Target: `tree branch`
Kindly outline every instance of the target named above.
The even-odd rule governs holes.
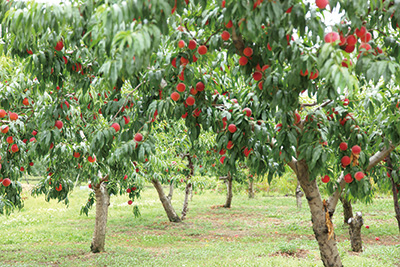
[[[25,124],[28,122],[29,122],[29,120],[33,117],[34,113],[34,109],[32,107],[32,112],[30,116],[26,119]]]
[[[377,28],[378,29],[373,29],[376,31],[380,33],[386,37],[388,35],[382,31],[381,30]]]
[[[327,101],[316,108],[315,111],[320,109],[326,106],[332,102],[332,100],[328,100],[330,101]]]
[[[138,88],[146,82],[146,80],[143,81],[132,90],[125,98],[125,100],[123,104],[116,114],[114,116],[110,121],[111,122],[113,122],[116,118],[118,114],[122,111],[126,104],[128,100],[128,97],[134,93]]]
[[[187,158],[188,162],[187,168],[188,167],[190,171],[188,175],[186,176],[186,180],[189,180],[194,174],[194,166],[192,162],[192,158],[190,154],[191,153],[185,153],[187,154],[182,154],[182,159]]]
[[[313,103],[307,103],[301,104],[301,108],[306,107],[313,107],[317,105],[319,103],[315,102]]]
[[[232,27],[232,37],[233,43],[237,50],[238,50],[238,54],[242,56],[244,55],[243,53],[245,46],[244,42],[241,35],[236,33],[236,31],[235,27]]]
[[[295,172],[296,176],[298,173],[296,163],[297,165],[297,160],[293,157],[292,156],[292,160],[286,164]]]
[[[107,175],[100,179],[99,183],[95,185],[94,186],[95,189],[99,189],[102,183],[106,181],[109,177],[109,174],[107,174]]]
[[[185,24],[185,29],[187,33],[188,31],[188,33],[192,38],[192,39],[196,41],[197,44],[198,42],[196,38],[195,38],[189,30],[187,24],[187,22],[185,22],[184,26]]]
[[[332,218],[336,208],[336,206],[338,202],[346,183],[344,180],[344,172],[342,172],[337,180],[337,185],[338,185],[335,189],[334,193],[329,197],[327,201],[328,211],[331,218]]]
[[[211,34],[204,44],[204,45],[208,45],[207,44],[211,38],[213,36],[217,34],[221,29],[222,28],[218,28],[213,34]]]
[[[395,149],[397,145],[393,145],[390,141],[389,147],[382,150],[371,156],[369,160],[369,164],[367,168],[366,169],[367,173],[369,171],[380,162],[385,158]]]

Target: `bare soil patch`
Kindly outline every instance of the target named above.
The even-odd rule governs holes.
[[[279,251],[276,252],[269,255],[270,256],[277,257],[275,256],[287,257],[302,258],[306,258],[309,252],[308,250],[300,249],[297,250],[292,252],[292,251],[285,252]]]

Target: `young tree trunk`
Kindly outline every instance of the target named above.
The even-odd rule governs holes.
[[[190,201],[192,201],[193,195],[193,185],[190,189]]]
[[[75,189],[78,183],[80,174],[80,172],[77,176],[74,186]]]
[[[192,189],[192,183],[188,182],[185,189],[185,196],[183,206],[181,220],[184,220],[186,217],[188,210],[188,204],[190,193]]]
[[[389,154],[387,162],[388,164],[389,170],[388,170],[390,178],[392,185],[392,191],[394,204],[395,216],[397,220],[398,224],[399,231],[400,233],[400,209],[398,195],[397,186],[392,176],[392,171],[391,171],[393,168],[391,161],[390,156]]]
[[[174,184],[173,180],[170,184],[169,191],[169,193],[167,197],[170,202],[172,199],[174,188]]]
[[[255,194],[254,193],[253,185],[254,187],[254,182],[252,178],[249,178],[249,186],[248,191],[249,189],[249,195],[248,195],[250,199],[254,198]]]
[[[301,187],[299,181],[297,181],[296,194],[296,196],[297,208],[300,209],[302,208],[302,198],[304,194],[301,190]]]
[[[399,231],[400,233],[400,209],[398,197],[397,188],[396,184],[395,184],[393,179],[391,176],[392,185],[392,189],[394,205],[395,214],[396,214],[395,216],[397,220],[398,224]]]
[[[231,208],[231,204],[233,195],[232,190],[232,178],[229,171],[225,181],[227,186],[227,195],[226,202],[224,206],[224,208]]]
[[[341,196],[340,199],[341,203],[342,201],[343,209],[344,219],[344,223],[347,224],[349,223],[349,219],[352,218],[353,218],[353,212],[352,208],[351,201],[347,200],[344,196]]]
[[[170,222],[181,222],[181,220],[177,214],[176,213],[171,203],[171,202],[165,194],[162,187],[161,183],[157,180],[156,179],[152,179],[151,181],[157,191],[160,200],[162,204]]]
[[[355,218],[350,218],[348,221],[349,227],[349,231],[351,242],[352,251],[357,252],[362,252],[362,248],[361,229],[363,222],[362,213],[360,212],[356,212],[356,214]]]
[[[105,246],[106,228],[108,213],[108,208],[110,204],[110,197],[105,183],[100,181],[100,184],[94,187],[96,202],[96,208],[95,227],[93,235],[93,239],[91,245],[91,251],[94,253],[103,252]]]
[[[188,210],[189,212],[188,206],[189,198],[190,196],[190,200],[192,200],[193,194],[193,186],[191,182],[191,178],[193,177],[194,173],[194,166],[192,160],[192,155],[191,157],[190,153],[187,153],[183,155],[182,154],[182,159],[187,158],[188,162],[187,166],[190,171],[187,175],[186,178],[185,196],[182,210],[182,214],[181,218],[183,221],[186,217]]]
[[[309,205],[312,217],[313,229],[315,236],[319,246],[321,256],[324,266],[339,267],[343,267],[339,254],[334,236],[329,236],[329,231],[328,224],[330,224],[330,220],[328,221],[326,216],[327,214],[317,184],[316,180],[310,180],[308,166],[304,159],[296,162],[296,170],[297,178],[303,190]],[[328,214],[328,219],[330,218]]]

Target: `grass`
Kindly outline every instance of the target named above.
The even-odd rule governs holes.
[[[71,195],[69,208],[54,201],[48,203],[42,198],[34,198],[25,193],[25,207],[21,211],[0,219],[0,266],[175,266],[322,266],[318,248],[311,228],[310,215],[305,198],[302,211],[297,211],[295,197],[269,196],[261,194],[250,200],[245,194],[234,195],[232,209],[224,209],[217,206],[224,203],[224,195],[213,191],[195,195],[189,205],[190,210],[186,222],[179,224],[169,223],[153,188],[147,189],[138,203],[142,214],[141,218],[134,218],[131,207],[126,204],[127,198],[123,196],[112,196],[109,211],[108,229],[106,241],[106,252],[95,254],[89,252],[94,224],[94,209],[90,212],[88,217],[79,215],[80,205],[86,201],[88,190],[78,189]],[[369,225],[370,229],[362,229],[364,253],[351,253],[347,227],[343,227],[342,209],[339,204],[334,220],[335,230],[339,250],[344,266],[400,266],[400,255],[399,234],[394,215],[392,200],[388,198],[377,198],[372,205],[366,206],[360,203],[353,205],[353,211],[363,211],[365,225]],[[173,200],[174,207],[179,211],[183,202],[183,192],[176,190]],[[374,237],[380,237],[380,241],[376,241]]]

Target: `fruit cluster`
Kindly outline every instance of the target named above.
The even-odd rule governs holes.
[[[347,183],[351,183],[353,180],[352,174],[350,172],[351,168],[359,165],[358,160],[359,157],[361,152],[361,147],[357,145],[354,145],[351,149],[351,156],[345,155],[341,158],[341,165],[345,170],[344,181]],[[364,172],[360,171],[358,171],[354,174],[354,178],[358,181],[359,181],[365,177],[365,176]],[[339,146],[340,150],[344,153],[346,153],[348,149],[348,144],[345,142],[341,142]],[[321,179],[323,183],[328,183],[330,180],[330,176],[326,175]]]

